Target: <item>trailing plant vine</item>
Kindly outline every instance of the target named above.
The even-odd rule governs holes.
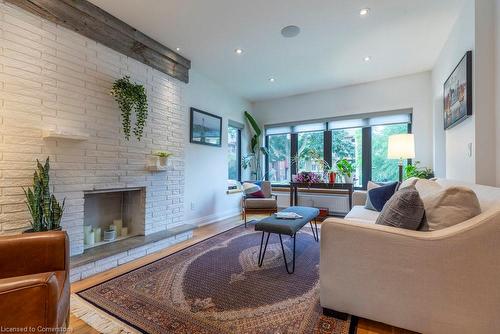
[[[130,140],[131,122],[131,114],[133,110],[136,114],[136,122],[133,131],[135,136],[139,141],[142,137],[148,113],[148,105],[146,92],[144,86],[130,82],[130,76],[126,76],[115,81],[112,88],[111,92],[119,106],[121,111],[123,131],[126,139]]]

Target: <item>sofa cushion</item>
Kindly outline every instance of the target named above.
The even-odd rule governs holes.
[[[421,229],[430,231],[442,229],[463,222],[476,216],[481,213],[481,209],[478,198],[473,190],[467,187],[457,186],[452,186],[422,198],[424,205],[426,214],[425,221]]]
[[[390,184],[380,185],[375,188],[372,184],[372,189],[368,189],[367,196],[366,208],[370,210],[374,210],[380,212],[383,208],[386,203],[392,196],[396,191],[399,184],[398,182],[388,183]]]
[[[469,188],[473,190],[476,194],[479,200],[481,206],[482,212],[487,211],[494,207],[500,206],[500,188],[476,184],[460,181],[444,179],[437,179],[437,183],[444,187],[459,186],[464,186]]]
[[[242,186],[243,191],[245,195],[248,195],[254,193],[258,191],[261,191],[261,188],[259,184],[248,182],[244,182]]]
[[[277,208],[277,202],[275,198],[247,198],[245,201],[245,207],[251,209],[273,209]]]
[[[420,197],[418,192],[414,186],[409,186],[397,192],[385,205],[376,222],[376,224],[396,227],[413,230],[417,230],[422,223],[424,216],[424,205]]]
[[[347,220],[364,223],[375,223],[375,222],[380,214],[379,212],[367,209],[363,206],[353,206],[351,210],[345,217],[346,221]]]

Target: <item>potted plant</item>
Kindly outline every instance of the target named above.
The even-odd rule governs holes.
[[[420,161],[414,161],[416,162],[412,165],[407,165],[405,168],[406,179],[413,177],[416,177],[422,179],[430,179],[434,177],[434,173],[433,170],[427,167],[417,167],[420,163]]]
[[[160,167],[164,167],[167,165],[167,161],[169,157],[173,155],[173,153],[166,151],[158,151],[153,153],[153,156],[155,156],[158,158],[159,164]]]
[[[320,183],[323,181],[321,174],[313,172],[300,172],[299,174],[295,176],[295,178],[294,182],[307,184]]]
[[[244,115],[251,129],[253,134],[250,141],[249,153],[241,159],[241,163],[243,170],[249,168],[252,179],[257,180],[263,180],[264,176],[261,165],[263,157],[267,156],[269,153],[266,147],[260,145],[262,131],[256,120],[255,120],[251,114],[246,111],[245,110]]]
[[[339,174],[343,176],[345,184],[346,183],[353,183],[352,173],[354,172],[354,168],[352,164],[345,158],[343,158],[336,162],[337,169]]]
[[[32,218],[31,223],[32,228],[24,232],[36,232],[54,230],[61,230],[60,222],[64,211],[65,199],[63,200],[62,204],[59,204],[54,195],[50,193],[49,178],[49,171],[50,167],[49,158],[47,158],[44,166],[37,159],[37,170],[35,170],[33,180],[33,188],[23,189],[26,197],[26,202]]]
[[[148,114],[148,105],[146,91],[143,85],[132,83],[129,76],[126,76],[115,81],[110,92],[117,102],[122,113],[122,125],[124,134],[126,139],[130,140],[131,123],[130,125],[132,111],[134,111],[136,115],[136,123],[133,132],[139,142],[142,137],[144,128]]]

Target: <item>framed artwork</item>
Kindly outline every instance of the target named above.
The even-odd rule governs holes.
[[[472,51],[468,51],[455,68],[444,84],[444,128],[448,129],[458,124],[467,118],[472,115]]]
[[[192,143],[220,147],[222,139],[222,117],[205,112],[195,108],[190,107],[190,142]]]

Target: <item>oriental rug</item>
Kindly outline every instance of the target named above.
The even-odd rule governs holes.
[[[240,226],[200,242],[166,257],[78,293],[79,297],[117,319],[117,323],[123,323],[129,328],[145,333],[198,333],[208,334],[231,333],[314,333],[345,334],[354,333],[355,321],[349,317],[345,320],[323,316],[319,301],[319,243],[315,242],[311,233],[305,229],[297,234],[296,245],[296,273],[289,275],[285,270],[282,251],[277,235],[271,235],[262,268],[257,265],[261,233],[253,231],[253,227]],[[284,237],[286,258],[291,259],[291,239]]]

